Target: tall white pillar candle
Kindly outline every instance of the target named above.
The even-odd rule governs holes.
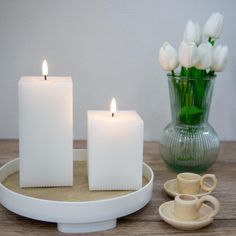
[[[20,187],[26,187],[57,186],[69,186],[73,185],[73,96],[73,87],[71,77],[42,77],[22,77],[18,83],[19,101],[19,128],[20,150]]]
[[[88,125],[88,170],[89,190],[135,190],[142,187],[142,172],[143,150],[143,121],[135,111],[119,111],[115,113],[108,111],[88,111],[87,117]]]

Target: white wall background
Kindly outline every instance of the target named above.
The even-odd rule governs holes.
[[[0,0],[0,138],[18,138],[17,83],[21,75],[41,75],[41,63],[45,57],[48,62],[50,75],[72,75],[74,83],[74,138],[86,139],[86,109],[109,109],[111,97],[116,96],[119,109],[135,109],[143,117],[145,124],[145,140],[158,140],[161,132],[170,119],[170,113],[167,83],[165,74],[160,68],[158,62],[158,51],[163,42],[167,40],[177,47],[182,39],[183,31],[187,20],[199,21],[202,26],[212,12],[219,11],[225,15],[225,27],[219,43],[227,44],[230,50],[230,59],[227,69],[219,75],[216,82],[210,116],[210,121],[222,140],[236,140],[236,4],[235,0],[126,0],[18,0]]]

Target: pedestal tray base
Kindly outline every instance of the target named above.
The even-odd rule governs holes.
[[[136,191],[89,191],[88,188],[86,163],[87,153],[85,149],[74,150],[74,183],[73,187],[32,188],[19,188],[19,158],[7,163],[0,168],[0,203],[9,210],[23,216],[38,220],[57,223],[58,230],[65,233],[86,233],[107,230],[116,227],[117,218],[130,214],[142,208],[151,200],[153,184],[153,172],[147,164],[143,163],[143,187]]]
[[[76,224],[66,223],[59,223],[57,224],[57,228],[60,232],[67,233],[88,233],[102,231],[108,230],[112,229],[116,227],[117,219],[113,219],[113,220],[104,221],[92,223],[80,223]]]

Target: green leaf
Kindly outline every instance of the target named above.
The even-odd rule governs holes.
[[[202,113],[202,110],[194,106],[186,106],[182,108],[181,111],[181,115],[194,115]]]
[[[186,106],[182,107],[182,108],[180,112],[180,116],[179,117],[182,122],[189,125],[193,125],[198,124],[198,123],[201,118],[201,116],[203,112],[203,110],[198,108],[194,106]]]

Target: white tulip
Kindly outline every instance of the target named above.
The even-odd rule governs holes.
[[[200,69],[202,70],[210,68],[210,67],[212,63],[212,58],[213,48],[211,44],[209,43],[203,43],[198,46],[198,52],[199,60],[197,64],[194,66],[198,69]]]
[[[212,38],[217,39],[220,37],[223,27],[224,20],[224,16],[222,14],[218,13],[213,13],[209,18],[206,23],[204,27],[203,31],[205,35]]]
[[[159,54],[159,61],[161,66],[163,70],[170,71],[171,71],[177,68],[179,64],[178,60],[178,56],[176,51],[174,47],[172,46],[167,42],[166,41],[160,49]]]
[[[228,48],[227,46],[217,45],[219,46],[215,47],[213,51],[212,64],[210,68],[212,71],[219,72],[223,71],[227,63],[228,59]]]
[[[187,68],[193,67],[194,66],[198,63],[199,59],[198,54],[198,50],[196,44],[192,42],[187,43],[183,41],[180,45],[179,48],[179,61],[181,65]]]
[[[193,42],[197,44],[197,45],[200,44],[201,40],[201,35],[200,28],[199,24],[191,21],[188,21],[185,28],[184,37],[184,41],[188,43],[191,42]]]

